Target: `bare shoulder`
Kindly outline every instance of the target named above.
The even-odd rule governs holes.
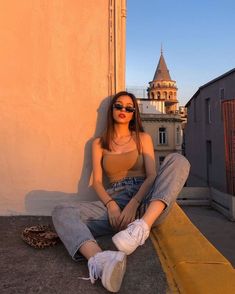
[[[143,132],[140,133],[140,138],[142,142],[143,143],[147,143],[152,141],[152,140],[151,136],[147,133]]]
[[[100,138],[98,138],[100,137],[96,138],[93,140],[92,145],[93,149],[102,149],[101,144]]]
[[[93,140],[93,145],[100,145],[100,138],[98,137]]]

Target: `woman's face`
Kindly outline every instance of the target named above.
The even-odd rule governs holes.
[[[116,101],[113,106],[113,117],[116,123],[125,124],[129,124],[129,123],[133,117],[134,113],[133,111],[134,109],[134,105],[132,99],[128,96],[124,95],[126,96],[120,96]]]

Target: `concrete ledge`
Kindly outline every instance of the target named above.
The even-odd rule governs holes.
[[[198,294],[212,293],[225,294],[235,293],[235,271],[229,261],[211,244],[191,222],[179,206],[175,204],[171,212],[163,223],[157,227],[152,229],[151,236],[154,246],[157,251],[164,270],[167,276],[170,289],[170,293],[185,293],[189,294],[193,293]]]
[[[235,221],[235,196],[227,193],[222,192],[212,187],[211,188],[211,206],[220,212],[228,218],[229,220],[234,221]]]
[[[177,203],[181,205],[210,205],[210,189],[207,187],[183,187],[179,194],[177,198]]]

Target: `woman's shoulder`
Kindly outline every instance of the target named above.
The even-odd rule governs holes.
[[[142,142],[145,142],[153,139],[151,137],[148,133],[145,132],[140,132],[139,135]]]
[[[101,142],[101,137],[97,137],[93,139],[93,144],[100,144]]]
[[[95,137],[92,143],[93,148],[97,148],[102,149],[101,138],[100,137],[96,137],[96,139]]]

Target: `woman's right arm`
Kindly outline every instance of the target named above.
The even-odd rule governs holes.
[[[102,181],[102,166],[101,164],[102,160],[103,150],[100,144],[100,139],[98,138],[93,141],[92,148],[92,156],[93,176],[93,180],[92,185],[100,199],[106,207],[108,211],[109,220],[111,225],[114,229],[117,229],[119,225],[119,217],[121,213],[121,211],[119,207],[115,201],[109,201],[113,199],[108,195],[108,194],[104,188]]]

